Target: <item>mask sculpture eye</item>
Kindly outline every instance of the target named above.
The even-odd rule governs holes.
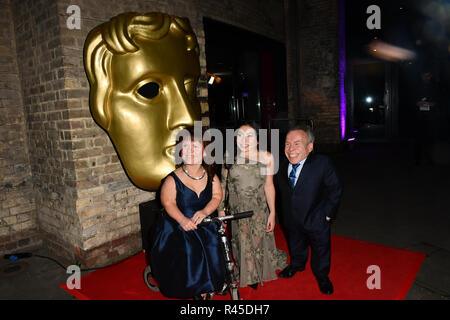
[[[148,99],[152,99],[156,97],[159,93],[159,85],[155,82],[149,82],[143,85],[138,89],[138,93],[142,96]]]

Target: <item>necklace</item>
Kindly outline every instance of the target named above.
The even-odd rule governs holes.
[[[202,166],[203,171],[202,175],[199,177],[195,177],[191,176],[185,168],[183,164],[182,167],[182,169],[186,175],[190,178],[194,180],[200,180],[204,177],[206,172],[204,168]]]

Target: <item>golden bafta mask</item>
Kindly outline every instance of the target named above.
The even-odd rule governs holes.
[[[84,50],[84,63],[90,86],[90,108],[94,119],[108,134],[115,147],[128,176],[135,185],[145,190],[157,190],[162,179],[175,168],[174,154],[177,132],[185,127],[194,125],[194,121],[200,120],[200,106],[196,96],[196,89],[200,73],[199,52],[197,40],[187,19],[160,13],[137,14],[133,13],[124,13],[113,18],[108,22],[98,26],[91,31],[86,40]]]

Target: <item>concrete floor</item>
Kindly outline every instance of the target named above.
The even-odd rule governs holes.
[[[447,202],[450,197],[450,162],[448,158],[449,144],[444,144],[436,153],[440,164],[433,166],[416,166],[412,160],[411,146],[406,142],[396,143],[364,143],[355,144],[352,149],[332,156],[344,184],[344,194],[337,222],[332,227],[332,233],[339,235],[394,247],[424,252],[427,256],[406,298],[410,300],[450,300],[450,210]],[[69,300],[74,298],[57,286],[66,281],[68,275],[65,270],[52,261],[36,257],[18,261],[25,264],[21,272],[10,274],[0,273],[0,299],[52,299]],[[43,247],[32,252],[43,255],[48,255]],[[0,270],[11,262],[0,260]]]

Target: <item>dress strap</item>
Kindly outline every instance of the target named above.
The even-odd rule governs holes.
[[[172,176],[175,181],[175,182],[177,189],[180,189],[185,186],[184,185],[180,178],[176,175],[174,171],[173,171],[167,176]]]

